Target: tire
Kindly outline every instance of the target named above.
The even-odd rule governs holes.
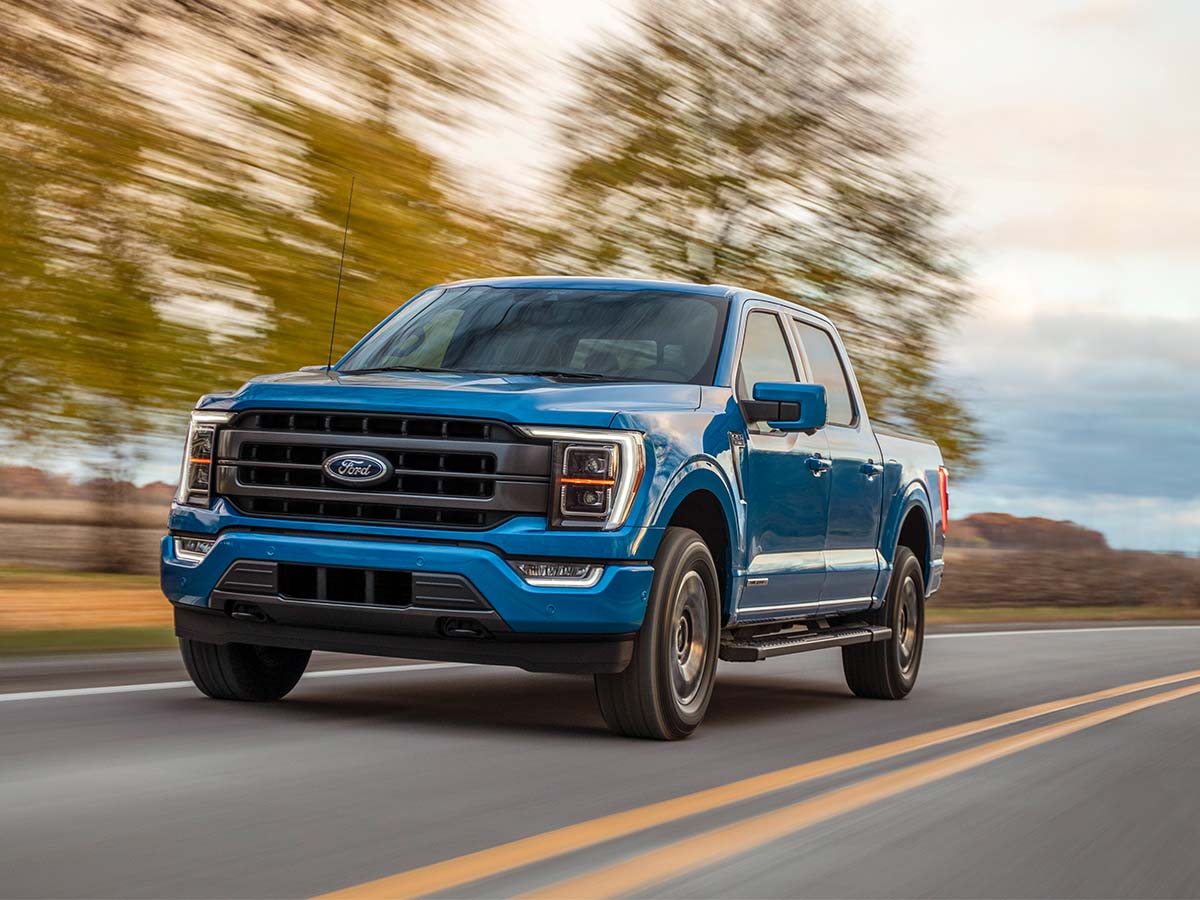
[[[712,694],[717,659],[720,624],[719,580],[711,552],[698,534],[690,529],[669,527],[654,561],[655,572],[643,624],[634,642],[633,658],[623,673],[595,675],[595,688],[600,710],[608,727],[618,735],[661,740],[678,740],[688,737],[703,720]]]
[[[896,553],[893,571],[884,606],[873,615],[871,624],[890,626],[894,632],[891,640],[842,647],[843,669],[849,689],[860,698],[899,700],[908,695],[915,684],[922,656],[925,626],[925,599],[922,567],[915,555],[906,547],[899,547]]]
[[[303,675],[312,651],[233,643],[219,645],[180,638],[181,654],[189,676],[198,689],[213,699],[248,701],[273,701],[281,699],[293,689]]]

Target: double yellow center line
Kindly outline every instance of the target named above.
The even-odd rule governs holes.
[[[524,838],[324,895],[320,900],[369,900],[417,897],[447,890],[692,816],[905,754],[1084,705],[1200,678],[1199,669],[1033,706],[798,765]],[[551,885],[527,896],[536,897],[611,897],[654,885],[769,842],[794,831],[897,794],[1026,749],[1162,703],[1200,693],[1200,683],[1157,694],[1038,728],[914,765],[643,853],[609,866]]]

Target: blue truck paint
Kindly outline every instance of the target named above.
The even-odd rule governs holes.
[[[659,546],[675,514],[702,494],[721,515],[714,527],[724,536],[724,626],[850,615],[882,604],[901,532],[910,516],[921,516],[922,562],[929,593],[940,583],[944,542],[938,486],[939,453],[934,443],[874,430],[837,331],[825,317],[782,300],[732,287],[608,279],[520,278],[459,283],[503,288],[656,291],[727,298],[729,305],[712,383],[578,382],[539,375],[444,372],[346,373],[346,361],[398,315],[436,305],[445,286],[424,291],[357,343],[329,372],[311,370],[259,377],[233,392],[203,396],[197,408],[207,412],[290,411],[441,416],[532,426],[621,430],[643,434],[646,467],[623,525],[612,530],[550,527],[547,513],[517,515],[492,528],[463,529],[309,519],[239,511],[226,497],[216,496],[208,506],[173,504],[169,519],[170,534],[215,537],[215,547],[199,564],[176,558],[170,538],[163,542],[162,588],[178,607],[224,614],[212,601],[214,587],[232,561],[240,559],[332,566],[452,572],[466,575],[513,632],[543,635],[611,635],[635,633],[641,625]],[[804,356],[788,317],[827,329],[843,362],[857,415],[852,425],[786,432],[748,426],[734,387],[745,317],[754,310],[780,315],[798,360]],[[595,587],[532,587],[513,570],[512,560],[594,561],[606,568]]]

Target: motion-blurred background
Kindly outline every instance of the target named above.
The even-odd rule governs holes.
[[[532,273],[635,275],[744,285],[798,300],[833,317],[846,337],[874,417],[938,439],[953,473],[950,565],[934,621],[1200,616],[1200,303],[1200,238],[1198,10],[1187,2],[906,0],[892,5],[843,0],[574,0],[358,0],[354,2],[222,0],[0,1],[0,653],[169,644],[169,612],[152,579],[187,412],[197,396],[258,374],[325,362],[348,192],[355,181],[334,357],[420,287],[453,278]]]

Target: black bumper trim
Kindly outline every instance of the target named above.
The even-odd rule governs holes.
[[[615,673],[625,670],[632,656],[634,635],[548,635],[512,634],[480,638],[448,638],[379,633],[239,620],[215,611],[202,611],[175,606],[175,632],[178,637],[214,644],[238,643],[427,660],[513,666],[529,671],[575,674]]]

